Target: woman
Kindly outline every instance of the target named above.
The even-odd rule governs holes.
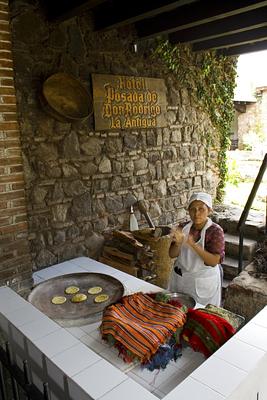
[[[189,294],[199,303],[203,305],[210,303],[220,307],[221,299],[221,268],[220,264],[224,257],[224,250],[225,246],[223,229],[209,218],[212,211],[212,199],[210,195],[206,193],[200,192],[194,194],[190,197],[188,210],[191,220],[182,230],[179,228],[172,232],[173,240],[170,247],[169,252],[171,258],[177,257],[170,279],[169,290],[173,292],[181,292]]]

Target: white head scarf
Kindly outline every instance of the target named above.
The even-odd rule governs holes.
[[[197,192],[192,194],[189,200],[188,206],[190,206],[191,203],[196,200],[199,200],[206,204],[211,210],[212,208],[212,199],[211,195],[203,192]]]

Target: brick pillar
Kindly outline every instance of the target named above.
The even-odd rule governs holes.
[[[20,134],[16,110],[16,98],[13,75],[13,62],[12,55],[11,36],[9,22],[9,11],[8,0],[0,0],[0,286],[5,285],[9,285],[15,290],[23,294],[31,287],[32,281],[32,263],[29,249],[27,219],[22,158],[21,153]]]

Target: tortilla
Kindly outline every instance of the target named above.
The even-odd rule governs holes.
[[[64,304],[66,301],[67,300],[65,296],[54,296],[51,300],[52,303],[56,305]]]
[[[99,294],[101,295],[96,296],[94,300],[96,303],[101,303],[107,301],[109,299],[109,295],[105,294]]]
[[[91,294],[97,294],[101,293],[103,289],[101,288],[103,287],[97,286],[93,287],[92,287],[88,289],[88,293]]]
[[[76,286],[70,286],[66,288],[65,291],[66,294],[77,294],[75,293],[79,292],[80,289]]]
[[[71,299],[71,302],[76,303],[82,302],[87,300],[87,295],[80,293],[75,294]]]

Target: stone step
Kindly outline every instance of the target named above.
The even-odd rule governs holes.
[[[239,238],[238,236],[225,233],[225,252],[228,257],[230,257],[238,259],[239,249]],[[257,247],[257,241],[252,239],[246,238],[244,238],[243,243],[243,259],[246,260],[252,260],[254,254]]]
[[[238,275],[238,259],[236,259],[226,256],[222,264],[222,266],[224,274],[224,278],[227,279],[232,280],[234,277]],[[243,269],[251,262],[248,260],[244,260],[243,263]]]
[[[224,230],[224,232],[229,234],[238,235],[237,228],[238,223],[240,218],[243,211],[241,208],[227,205],[220,204],[214,207],[214,211],[212,217],[214,221],[221,225]],[[264,212],[260,212],[252,210],[250,210],[248,214],[247,219],[243,228],[244,236],[256,240],[262,240],[266,224],[266,216]]]
[[[262,237],[262,231],[263,231],[265,227],[265,223],[264,222],[254,221],[247,221],[243,228],[244,236],[248,238],[257,239]],[[230,234],[235,235],[239,235],[237,228],[238,221],[228,220],[219,220],[219,225],[223,228],[224,232]]]

